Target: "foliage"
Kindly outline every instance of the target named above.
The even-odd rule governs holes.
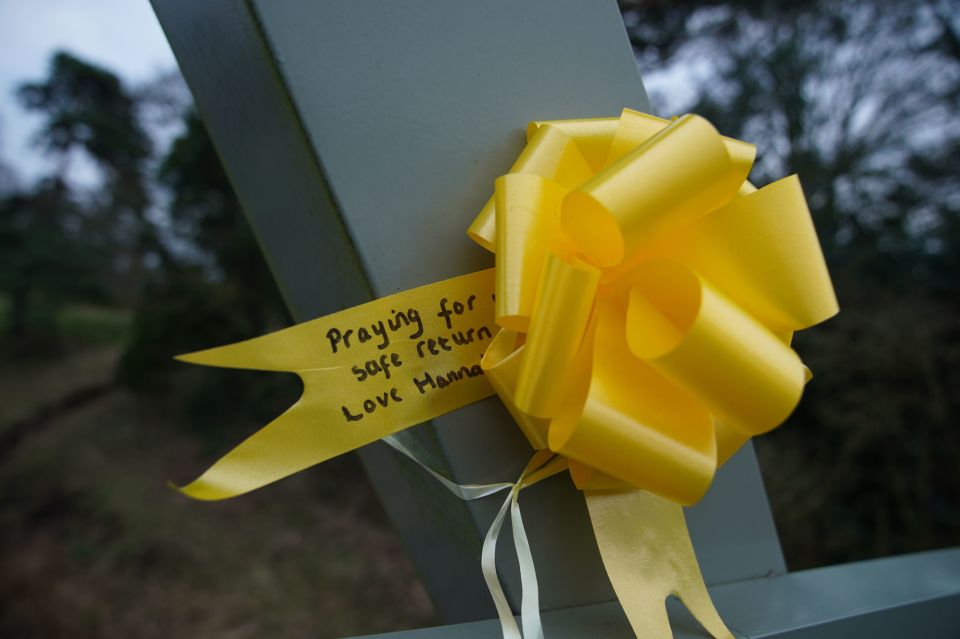
[[[11,189],[0,202],[0,291],[6,293],[12,306],[7,326],[8,346],[27,353],[42,345],[56,344],[55,315],[65,303],[78,300],[101,303],[124,295],[122,282],[140,281],[148,258],[167,254],[146,215],[150,201],[147,189],[147,163],[151,149],[150,139],[139,123],[135,101],[114,74],[61,52],[52,57],[49,76],[42,82],[24,84],[17,93],[24,107],[42,114],[45,120],[36,142],[55,161],[53,174],[26,190]],[[105,186],[95,197],[82,197],[68,180],[70,163],[79,158],[91,159],[101,171]]]
[[[57,156],[63,156],[78,148],[82,148],[109,171],[118,173],[137,168],[150,154],[150,141],[137,120],[134,102],[116,75],[109,71],[92,65],[64,52],[58,52],[53,57],[49,76],[45,82],[27,83],[20,88],[19,94],[25,107],[46,114],[47,120],[40,134],[40,141],[46,151]]]
[[[672,111],[696,111],[710,118],[725,133],[758,143],[760,154],[752,179],[759,184],[792,172],[800,173],[841,301],[842,315],[823,326],[798,335],[797,348],[817,374],[790,423],[757,443],[786,554],[793,568],[955,544],[960,536],[960,490],[953,469],[960,442],[950,420],[960,411],[960,279],[960,179],[955,171],[960,157],[960,41],[955,0],[794,3],[783,0],[620,0],[628,32],[655,99]],[[0,272],[4,349],[39,356],[38,343],[124,341],[119,380],[138,395],[122,394],[136,420],[150,403],[166,404],[170,422],[183,423],[191,447],[221,446],[237,437],[219,435],[229,425],[263,423],[288,404],[298,384],[281,376],[205,371],[173,362],[175,354],[248,337],[290,323],[279,295],[199,115],[183,108],[183,86],[169,74],[142,88],[126,86],[113,72],[58,52],[45,79],[25,85],[17,94],[23,105],[44,118],[37,144],[54,162],[51,174],[24,188],[9,169],[0,166]],[[85,161],[96,168],[101,179],[96,189],[84,190],[70,180],[71,167]],[[170,148],[156,142],[171,125],[180,129]],[[127,424],[131,441],[141,433]]]
[[[173,237],[186,256],[151,281],[135,310],[131,340],[120,366],[120,378],[133,389],[157,391],[166,387],[173,370],[195,382],[182,392],[195,429],[218,431],[245,413],[260,416],[265,422],[277,414],[297,386],[297,381],[280,376],[222,375],[213,374],[193,375],[172,359],[176,354],[243,339],[289,323],[282,301],[200,118],[192,109],[184,115],[184,131],[174,142],[158,170],[159,182],[171,192],[169,212]]]
[[[81,151],[100,168],[104,181],[104,201],[98,203],[104,220],[96,231],[107,236],[114,234],[116,248],[127,248],[138,270],[144,260],[169,260],[166,248],[159,240],[155,228],[146,217],[150,202],[148,190],[148,162],[151,156],[152,143],[141,123],[137,102],[127,87],[111,72],[83,61],[65,52],[58,52],[53,56],[48,78],[44,82],[24,84],[17,92],[25,108],[44,114],[46,121],[36,140],[42,149],[56,158],[60,166],[59,177],[65,179],[68,163]]]
[[[692,2],[620,2],[640,64],[669,87],[672,71],[695,69],[697,79],[686,101],[662,91],[654,96],[674,109],[705,114],[722,132],[758,144],[758,162],[750,178],[760,185],[795,171],[801,177],[841,302],[841,314],[825,325],[799,334],[795,344],[816,375],[791,423],[757,442],[788,561],[800,567],[955,544],[960,536],[960,489],[952,465],[960,446],[951,418],[960,412],[960,281],[957,277],[960,251],[960,178],[955,171],[960,154],[960,120],[955,109],[960,92],[960,43],[956,2],[813,2],[704,0]]]
[[[296,380],[260,379],[242,375],[199,375],[174,362],[174,355],[217,343],[242,339],[288,322],[283,305],[199,116],[190,109],[180,77],[168,73],[137,89],[126,86],[114,73],[60,51],[53,56],[45,79],[24,84],[16,94],[25,108],[44,116],[35,142],[53,161],[52,175],[28,189],[13,188],[0,195],[0,288],[6,302],[2,331],[4,351],[34,357],[57,353],[61,346],[127,339],[118,379],[140,392],[174,392],[170,385],[179,377],[193,382],[175,392],[193,425],[209,435],[246,411],[267,421],[296,388]],[[71,178],[72,165],[90,163],[99,171],[100,183],[94,190],[82,190]],[[100,312],[100,317],[123,315],[125,320],[112,329],[76,311],[78,305],[117,305],[118,310]],[[181,132],[161,158],[151,137],[173,125]]]
[[[40,181],[33,192],[15,193],[0,201],[0,290],[6,293],[10,305],[3,331],[13,339],[7,345],[7,352],[36,354],[36,350],[47,351],[56,346],[55,316],[57,310],[69,301],[79,299],[102,300],[104,292],[96,278],[103,265],[102,255],[79,232],[83,217],[64,182],[58,179]]]

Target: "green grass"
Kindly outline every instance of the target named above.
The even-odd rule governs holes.
[[[57,334],[70,343],[86,345],[124,344],[129,336],[133,314],[127,309],[81,304],[73,304],[60,309],[52,319],[52,327]],[[10,321],[11,304],[8,296],[0,293],[0,333],[4,332]],[[49,326],[49,320],[43,322],[44,326]]]
[[[225,502],[207,503],[192,501],[167,488],[166,481],[187,482],[225,450],[213,451],[180,426],[173,396],[139,396],[118,388],[60,413],[32,430],[14,448],[0,451],[0,599],[5,603],[0,618],[0,637],[78,637],[164,639],[168,637],[243,638],[338,637],[435,624],[430,604],[355,458],[346,455],[246,496]],[[116,345],[91,348],[54,361],[33,361],[15,367],[0,359],[0,393],[22,417],[80,383],[110,374],[112,360],[120,350]],[[240,441],[260,425],[251,421],[235,424],[233,440]]]
[[[73,306],[63,309],[56,318],[56,325],[61,335],[68,340],[90,344],[119,344],[124,342],[128,339],[131,323],[131,314],[129,310],[89,306]]]
[[[55,406],[79,391],[109,384],[113,380],[121,352],[120,345],[107,344],[96,346],[88,346],[80,350],[71,351],[54,358],[31,358],[20,360],[11,365],[0,367],[0,411],[0,431],[40,413],[51,406]]]

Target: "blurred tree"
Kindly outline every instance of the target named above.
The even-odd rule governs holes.
[[[788,172],[800,173],[829,257],[891,277],[910,287],[920,274],[891,268],[891,257],[929,258],[944,251],[938,234],[960,214],[951,192],[957,183],[950,162],[960,138],[960,122],[954,105],[960,88],[960,63],[949,44],[957,38],[945,17],[925,5],[891,1],[794,3],[777,0],[726,1],[707,0],[699,2],[623,2],[623,8],[632,23],[631,38],[643,64],[667,67],[683,61],[703,66],[705,80],[688,103],[673,106],[705,115],[726,133],[759,143],[761,150],[752,178],[762,184]]]
[[[152,150],[152,143],[141,122],[137,101],[115,74],[61,51],[52,56],[49,76],[42,82],[25,84],[17,91],[25,108],[45,114],[46,121],[37,138],[41,148],[58,161],[60,179],[66,179],[68,166],[79,151],[85,153],[100,169],[104,181],[100,199],[93,208],[100,219],[90,219],[91,234],[111,234],[113,256],[119,270],[129,270],[134,296],[138,283],[144,279],[146,268],[171,262],[169,253],[148,216],[150,211],[149,178],[148,168]]]
[[[147,390],[161,389],[175,378],[192,380],[183,392],[196,423],[212,430],[236,420],[269,419],[278,413],[298,385],[296,380],[277,376],[247,376],[233,372],[222,376],[177,364],[172,356],[222,343],[245,339],[289,323],[289,318],[272,277],[199,116],[191,109],[183,116],[184,132],[175,140],[159,168],[159,181],[168,191],[172,241],[180,245],[180,258],[163,271],[165,277],[153,279],[135,312],[133,335],[121,364],[121,378],[134,389]]]
[[[175,69],[162,72],[137,86],[134,93],[142,121],[156,140],[158,129],[162,134],[176,127],[175,134],[180,134],[184,121],[184,115],[192,106],[192,96],[179,70]]]
[[[196,112],[190,108],[184,118],[185,132],[175,141],[160,168],[159,180],[172,194],[170,212],[176,236],[184,242],[193,244],[198,250],[207,252],[212,259],[206,271],[207,278],[226,288],[237,301],[232,306],[239,317],[245,318],[240,330],[249,333],[263,330],[272,321],[286,318],[276,287],[202,121]]]
[[[60,51],[52,57],[49,75],[43,82],[23,84],[17,93],[25,108],[41,113],[46,118],[36,141],[55,162],[53,175],[40,181],[34,189],[6,196],[0,228],[5,248],[0,266],[0,286],[8,293],[11,305],[8,329],[20,342],[31,327],[46,333],[53,324],[49,321],[58,305],[66,300],[95,294],[101,302],[110,282],[117,282],[116,272],[128,272],[127,283],[142,281],[146,265],[169,262],[169,255],[147,217],[150,202],[145,171],[152,146],[138,119],[137,105],[114,74]],[[69,182],[69,166],[79,153],[93,161],[103,174],[103,187],[81,201]]]
[[[37,340],[24,341],[31,329],[49,342],[58,306],[76,299],[103,302],[109,299],[134,308],[133,327],[120,367],[120,379],[135,389],[161,391],[182,377],[193,381],[182,394],[195,412],[220,425],[246,409],[256,419],[265,419],[279,409],[271,398],[280,386],[289,387],[288,381],[251,383],[251,377],[198,375],[195,379],[171,358],[176,354],[221,342],[245,339],[288,321],[284,306],[199,116],[189,108],[189,96],[178,74],[163,74],[132,92],[111,71],[89,64],[63,51],[52,56],[49,75],[41,82],[24,84],[17,93],[24,106],[45,116],[36,141],[54,161],[54,174],[29,191],[12,193],[0,201],[0,288],[10,300],[8,330],[25,351],[36,354]],[[73,187],[70,178],[71,163],[91,160],[102,176],[102,183],[88,192]],[[151,137],[169,135],[175,128],[181,132],[158,163]]]
[[[4,197],[14,191],[18,183],[16,172],[8,163],[5,158],[0,157],[0,198]],[[0,149],[3,146],[2,129],[3,122],[0,118]]]
[[[783,0],[701,0],[678,3],[654,0],[620,1],[636,55],[650,77],[679,71],[698,79],[687,96],[653,95],[675,111],[694,111],[708,117],[724,133],[755,142],[760,153],[751,178],[760,185],[795,171],[801,177],[843,307],[841,316],[821,327],[798,334],[797,347],[817,374],[791,423],[757,442],[788,560],[800,567],[955,544],[960,540],[960,487],[953,469],[960,445],[951,417],[960,411],[960,294],[960,201],[959,197],[960,119],[955,108],[960,91],[960,64],[956,0],[794,3]]]
[[[62,180],[56,177],[41,181],[32,191],[6,195],[0,203],[0,290],[7,294],[10,307],[5,332],[9,339],[7,352],[33,354],[55,351],[58,346],[54,322],[56,310],[66,301],[102,297],[103,292],[98,284],[97,276],[102,260],[100,255],[80,237],[78,224],[80,215],[79,208]]]

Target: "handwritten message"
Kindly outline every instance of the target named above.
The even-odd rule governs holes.
[[[470,293],[463,299],[440,298],[425,306],[390,310],[388,315],[360,325],[337,325],[328,329],[326,336],[331,354],[354,358],[350,368],[353,383],[366,384],[373,394],[339,406],[346,422],[361,421],[367,416],[401,402],[410,394],[424,395],[483,375],[479,362],[483,352],[493,335],[493,293],[478,289],[478,293]]]
[[[218,461],[206,473],[181,490],[199,499],[219,499],[244,492],[409,427],[429,420],[494,394],[479,364],[496,331],[494,320],[494,271],[490,269],[408,290],[247,341],[180,356],[183,361],[214,366],[295,372],[304,382],[304,393],[292,407]],[[270,459],[270,464],[248,464],[251,458]]]

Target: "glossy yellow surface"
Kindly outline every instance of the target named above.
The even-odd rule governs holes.
[[[499,325],[510,330],[527,332],[534,302],[549,246],[559,235],[559,207],[567,191],[555,182],[534,174],[509,174],[498,179],[495,184],[495,192],[497,228],[503,231],[496,234],[496,320]]]
[[[556,183],[567,190],[580,184],[591,176],[593,172],[579,146],[564,131],[576,130],[577,126],[565,126],[560,122],[533,128],[526,146],[510,170],[509,175],[523,174],[540,176]],[[467,231],[468,236],[488,250],[495,251],[496,223],[496,196],[489,199]],[[589,143],[597,144],[593,137],[584,136],[588,149],[592,148]],[[611,129],[605,140],[608,145],[613,128],[608,125],[601,130]],[[606,146],[597,146],[596,154],[606,153]]]
[[[604,166],[615,133],[620,124],[622,118],[616,117],[573,119],[530,122],[527,127],[527,136],[528,140],[532,139],[541,127],[548,125],[557,129],[574,142],[586,161],[592,173],[597,171]]]
[[[422,287],[248,342],[183,357],[197,363],[295,372],[303,378],[306,390],[300,402],[221,461],[187,492],[210,499],[239,493],[489,394],[486,376],[457,374],[445,385],[437,377],[479,365],[479,355],[494,343],[482,367],[535,448],[547,445],[593,471],[579,475],[611,478],[687,504],[702,496],[717,465],[750,437],[782,424],[797,403],[809,373],[784,338],[837,312],[837,303],[797,177],[793,176],[757,190],[744,181],[754,154],[753,146],[721,136],[704,119],[689,115],[670,121],[627,110],[620,117],[531,123],[528,145],[509,174],[496,181],[492,224],[479,223],[496,254],[497,272]],[[426,289],[435,297],[478,298],[473,330],[486,326],[487,334],[465,346],[425,354],[415,340],[390,344],[384,353],[371,341],[336,356],[323,350],[329,325],[374,325],[392,309],[421,309],[417,317],[434,322],[417,337],[440,338],[455,330],[433,311],[438,299],[423,300]],[[370,382],[358,383],[351,368],[372,361],[375,376],[386,352],[402,361],[405,388]],[[362,417],[363,428],[305,428],[303,420],[336,420],[339,413]],[[410,380],[429,374],[433,382],[410,395]],[[495,324],[508,333],[494,340]]]
[[[626,109],[619,118],[531,122],[527,145],[509,173],[496,181],[493,195],[468,230],[469,237],[496,254],[497,268],[414,289],[253,340],[184,356],[182,360],[209,365],[295,372],[304,380],[304,395],[297,404],[223,458],[182,491],[199,499],[220,499],[245,492],[496,392],[534,448],[560,455],[551,473],[567,468],[586,499],[605,566],[637,636],[670,637],[662,599],[677,593],[714,637],[730,637],[709,601],[685,527],[681,506],[695,503],[707,491],[716,471],[746,440],[781,425],[795,408],[811,375],[790,345],[793,333],[828,319],[839,308],[798,178],[793,175],[758,189],[746,180],[756,153],[754,145],[722,136],[705,119],[691,115],[665,120]]]
[[[751,437],[779,426],[794,409],[811,374],[788,344],[794,332],[823,321],[839,310],[799,180],[793,175],[758,190],[746,180],[756,151],[753,145],[719,135],[708,122],[694,115],[666,120],[627,109],[615,123],[608,119],[531,123],[531,138],[547,127],[569,136],[574,145],[591,149],[587,163],[596,172],[581,185],[549,191],[528,175],[523,189],[501,188],[520,175],[500,178],[497,191],[503,229],[496,225],[494,241],[514,249],[497,264],[509,264],[510,275],[498,273],[498,298],[527,299],[535,281],[539,290],[532,316],[500,323],[516,332],[514,353],[500,352],[496,361],[507,362],[510,373],[494,386],[512,414],[528,416],[523,429],[534,447],[547,446],[571,459],[574,481],[582,488],[644,488],[682,504],[694,503],[706,490],[716,469]],[[532,233],[535,237],[500,240],[500,231]],[[559,283],[555,271],[581,275],[575,283]],[[555,226],[556,195],[563,190],[559,226]],[[515,197],[520,213],[512,223],[507,218]],[[528,206],[542,201],[540,219]],[[529,219],[550,220],[534,227]],[[554,140],[553,149],[570,149]],[[522,324],[530,325],[525,342]],[[561,237],[547,237],[550,228]]]
[[[512,400],[521,411],[542,418],[548,418],[555,414],[565,390],[565,384],[584,338],[599,280],[599,270],[580,260],[568,260],[550,251],[547,256],[537,295],[518,378],[515,394]]]
[[[751,435],[763,433],[781,424],[789,415],[799,401],[805,381],[803,365],[795,352],[768,329],[717,290],[699,274],[676,262],[652,261],[638,267],[629,297],[626,335],[631,352],[645,361],[660,374],[696,397],[721,421],[742,434]]]
[[[716,639],[734,639],[712,604],[702,577],[686,525],[682,508],[677,504],[646,491],[634,490],[614,492],[588,490],[584,494],[603,563],[623,609],[637,637],[643,639],[669,639],[673,636],[665,607],[665,598],[671,595],[677,596],[700,623]]]
[[[299,402],[224,456],[197,479],[179,489],[188,496],[204,500],[218,500],[245,493],[386,436],[493,394],[479,363],[496,330],[492,320],[494,271],[490,269],[413,289],[246,341],[180,356],[181,361],[212,366],[290,372],[300,376],[305,387]],[[465,305],[462,315],[450,314],[451,329],[439,314],[441,300],[445,300],[444,309],[454,306],[453,299]],[[457,345],[454,334],[470,335],[474,341]],[[405,323],[397,312],[419,319]],[[466,301],[473,295],[472,310],[466,309]],[[479,327],[487,327],[481,338],[477,333]]]
[[[520,363],[523,359],[524,348],[520,343],[520,335],[513,331],[501,330],[495,337],[493,342],[484,354],[481,364],[489,382],[497,394],[503,397],[513,397],[520,371]],[[508,410],[535,450],[548,449],[547,436],[550,420],[533,416],[520,410],[514,401],[505,403]]]
[[[687,115],[669,124],[651,138],[605,167],[591,179],[576,189],[565,199],[561,212],[563,229],[599,267],[617,266],[628,255],[634,255],[669,231],[685,226],[730,200],[737,192],[749,172],[750,164],[739,161],[728,153],[721,137],[707,121],[697,116]]]
[[[602,469],[604,473],[633,486],[643,486],[680,503],[689,504],[700,498],[710,484],[716,468],[716,443],[710,414],[697,397],[660,375],[649,365],[632,354],[627,347],[624,313],[617,298],[603,298],[599,304],[592,346],[584,349],[589,361],[584,361],[583,378],[589,381],[585,396],[581,396],[583,390],[570,389],[567,404],[555,416],[548,433],[550,449],[589,466]]]

